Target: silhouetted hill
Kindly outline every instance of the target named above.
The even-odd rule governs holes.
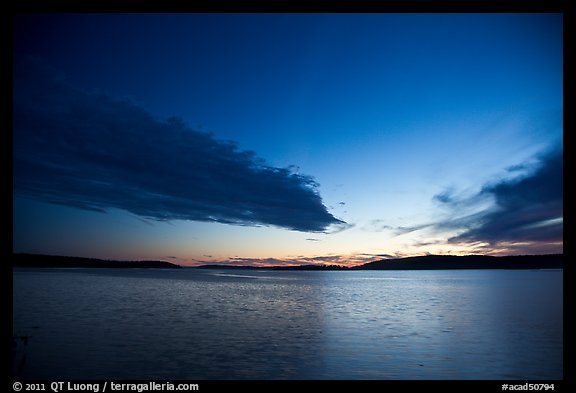
[[[68,268],[164,268],[181,268],[181,266],[163,261],[123,261],[105,260],[88,258],[30,254],[12,254],[12,267],[28,267],[43,268],[47,267]]]
[[[348,270],[348,268],[343,266],[335,265],[309,265],[287,266],[258,266],[236,265],[225,265],[210,264],[206,265],[202,265],[195,268],[202,269],[212,269],[235,270],[235,269],[242,270],[253,270],[257,269],[276,270],[342,270]]]
[[[301,265],[299,266],[276,266],[272,267],[272,269],[277,270],[348,270],[348,268],[343,266],[335,265]]]
[[[550,254],[548,255],[535,255],[503,256],[499,257],[480,255],[456,256],[444,255],[435,255],[421,256],[393,259],[386,259],[368,263],[350,269],[356,270],[424,270],[457,269],[559,269],[563,268],[563,254]]]

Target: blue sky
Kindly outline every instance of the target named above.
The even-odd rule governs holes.
[[[563,101],[562,14],[51,14],[14,17],[14,251],[129,259],[167,259],[189,264],[212,262],[245,264],[326,263],[353,264],[388,256],[476,252],[498,254],[562,252],[563,243],[562,122]]]

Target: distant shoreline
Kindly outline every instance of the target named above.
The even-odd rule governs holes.
[[[182,266],[168,262],[162,261],[125,261],[105,260],[90,258],[59,256],[32,254],[12,254],[12,267],[41,268],[119,268],[123,269],[128,268],[149,268],[178,269]]]
[[[529,255],[507,256],[468,255],[464,256],[436,255],[419,256],[393,259],[384,259],[352,267],[336,265],[271,266],[257,266],[209,264],[190,268],[205,269],[236,269],[253,270],[257,269],[298,271],[302,270],[311,271],[338,271],[361,270],[456,270],[501,269],[515,270],[554,269],[563,269],[563,254],[548,254],[544,255]],[[31,254],[12,254],[12,267],[54,268],[153,268],[174,269],[183,268],[179,265],[164,261],[119,261],[88,258]]]

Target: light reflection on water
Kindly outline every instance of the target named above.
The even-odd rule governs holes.
[[[122,270],[94,269],[68,270],[14,269],[14,334],[31,336],[24,350],[26,357],[17,369],[19,378],[144,379],[561,379],[563,374],[562,351],[562,271],[311,271],[232,271],[185,269],[175,270]]]

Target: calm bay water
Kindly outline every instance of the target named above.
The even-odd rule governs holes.
[[[18,341],[15,369],[17,378],[53,379],[428,379],[563,379],[563,271],[468,270],[464,271],[233,271],[186,269],[171,270],[141,269],[13,269],[13,333],[17,336],[29,336],[28,342]]]

